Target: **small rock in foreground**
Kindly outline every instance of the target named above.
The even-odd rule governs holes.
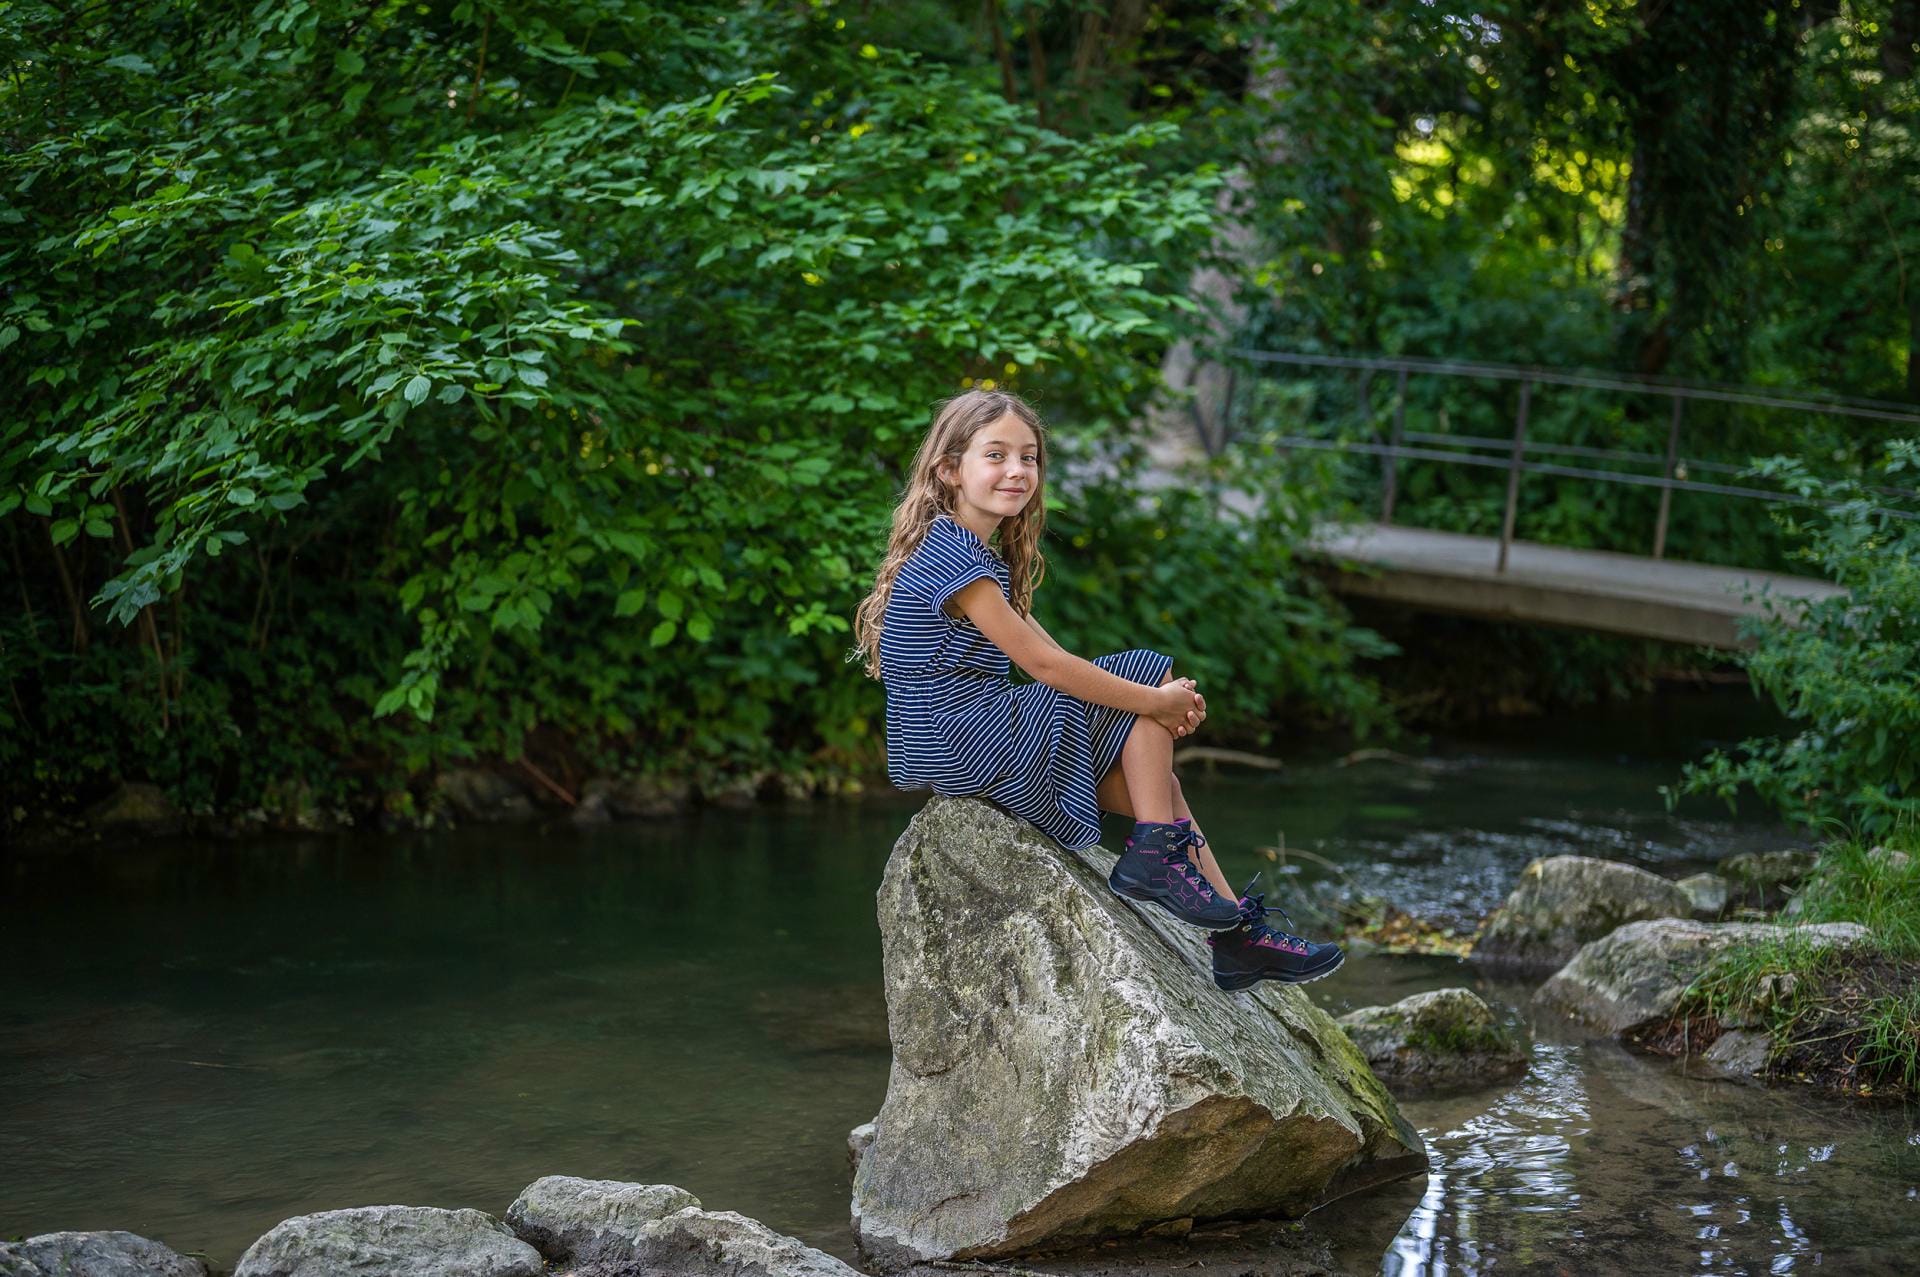
[[[406,1274],[410,1277],[544,1277],[546,1270],[538,1251],[481,1211],[386,1205],[328,1211],[287,1219],[263,1235],[242,1256],[233,1277],[364,1277],[368,1274]]]
[[[207,1267],[198,1259],[182,1256],[160,1242],[126,1231],[64,1231],[38,1235],[19,1242],[0,1242],[0,1277],[206,1277]]]
[[[706,1212],[694,1196],[679,1187],[548,1176],[526,1187],[507,1212],[508,1225],[547,1259],[567,1267],[577,1277],[649,1277],[669,1273],[677,1277],[859,1277],[853,1270],[830,1256],[735,1212]]]
[[[671,1185],[649,1185],[548,1175],[527,1186],[506,1211],[505,1224],[517,1237],[535,1247],[546,1259],[565,1264],[604,1257],[625,1258],[631,1255],[631,1239],[640,1229],[686,1207],[700,1205],[692,1194]]]
[[[1692,915],[1696,920],[1713,921],[1721,917],[1726,911],[1730,896],[1730,883],[1718,874],[1702,872],[1680,879],[1677,884],[1688,896],[1692,904]]]
[[[1360,1008],[1341,1017],[1337,1021],[1368,1059],[1375,1072],[1392,1087],[1401,1089],[1486,1085],[1522,1076],[1528,1067],[1528,1053],[1516,1034],[1502,1024],[1483,1000],[1466,988],[1450,988],[1414,995],[1390,1006]]]

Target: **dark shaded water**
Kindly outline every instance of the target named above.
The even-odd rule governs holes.
[[[503,1211],[522,1185],[549,1172],[685,1185],[713,1208],[736,1209],[847,1256],[845,1132],[878,1108],[888,1064],[872,898],[887,851],[916,800],[885,797],[869,802],[702,813],[675,827],[676,843],[635,827],[150,847],[6,863],[7,962],[0,1016],[0,1237],[68,1228],[131,1228],[228,1267],[259,1233],[290,1214],[388,1201]],[[1354,1272],[1903,1271],[1899,1249],[1920,1233],[1920,1144],[1909,1113],[1851,1111],[1806,1095],[1702,1080],[1545,1021],[1535,1023],[1534,1070],[1517,1085],[1404,1108],[1429,1141],[1436,1169],[1427,1179],[1338,1205],[1313,1217]],[[1478,917],[1532,856],[1574,851],[1628,859],[1671,873],[1783,839],[1778,829],[1706,806],[1669,817],[1653,790],[1706,741],[1745,734],[1752,701],[1737,694],[1682,697],[1435,746],[1418,764],[1301,765],[1277,777],[1192,776],[1187,787],[1230,872],[1271,866],[1253,847],[1307,849],[1288,890],[1377,889],[1419,911]],[[1365,958],[1312,989],[1334,1011],[1459,982],[1524,1015],[1529,988],[1480,985],[1473,969],[1443,960]]]

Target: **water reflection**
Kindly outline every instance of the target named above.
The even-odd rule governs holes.
[[[1340,1240],[1368,1207],[1351,1201],[1322,1214],[1349,1271],[1409,1277],[1488,1273],[1911,1273],[1917,1268],[1907,1248],[1920,1233],[1920,1138],[1914,1110],[1861,1111],[1808,1094],[1688,1076],[1669,1062],[1633,1055],[1611,1041],[1588,1041],[1555,1018],[1536,1019],[1530,1074],[1506,1090],[1406,1101],[1402,1108],[1426,1138],[1433,1166],[1422,1195],[1382,1258],[1375,1240],[1354,1229],[1352,1245]],[[1432,963],[1402,986],[1470,982]],[[1525,987],[1482,986],[1490,1002],[1525,1005]]]
[[[1381,1272],[1392,1275],[1479,1271],[1484,1263],[1479,1239],[1508,1239],[1515,1230],[1506,1220],[1518,1213],[1566,1213],[1579,1210],[1580,1199],[1569,1158],[1575,1140],[1588,1134],[1590,1120],[1574,1047],[1537,1044],[1528,1077],[1485,1110],[1444,1132],[1425,1130],[1431,1164],[1426,1193],[1382,1263]],[[1541,1258],[1525,1238],[1498,1249],[1516,1263],[1531,1263]],[[1530,1227],[1526,1232],[1552,1235]]]

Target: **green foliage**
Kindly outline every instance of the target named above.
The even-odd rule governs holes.
[[[1920,1094],[1920,985],[1912,985],[1904,990],[1876,998],[1866,1011],[1863,1040],[1858,1052],[1858,1062],[1861,1069],[1873,1076],[1886,1078],[1906,1094]]]
[[[1920,189],[1920,77],[1913,76],[1912,37],[1888,0],[1821,6],[1693,0],[1669,4],[1559,3],[1467,15],[1414,0],[1365,5],[1306,0],[1280,8],[1259,29],[1269,111],[1242,111],[1227,122],[1252,163],[1241,207],[1261,235],[1256,258],[1235,272],[1248,318],[1233,340],[1254,348],[1612,369],[1920,401],[1920,309],[1913,308],[1910,263],[1920,257],[1920,221],[1900,214]],[[1786,450],[1847,472],[1878,452],[1896,426],[1708,402],[1685,405],[1680,456],[1729,465]],[[1648,554],[1660,497],[1654,489],[1531,474],[1519,487],[1517,535],[1551,544]],[[1364,411],[1357,372],[1248,367],[1258,383],[1240,418],[1322,436],[1384,441],[1395,405],[1392,378],[1373,377]],[[1554,386],[1535,389],[1527,436],[1538,444],[1665,453],[1669,404],[1660,398]],[[1673,500],[1665,553],[1678,560],[1785,568],[1789,545],[1758,502],[1681,492]],[[1488,536],[1501,529],[1506,481],[1501,470],[1402,461],[1396,521]],[[1516,419],[1515,383],[1414,375],[1407,384],[1406,429],[1505,439]],[[1570,680],[1547,699],[1569,699],[1610,679],[1622,656],[1561,633],[1531,643]],[[1341,472],[1346,494],[1378,509],[1380,463],[1358,457]],[[1439,658],[1476,656],[1474,637]]]
[[[0,88],[11,143],[0,163],[0,375],[23,389],[0,424],[0,530],[19,576],[1,659],[0,765],[26,795],[64,802],[119,774],[162,781],[190,808],[347,803],[455,759],[538,760],[568,785],[595,770],[745,772],[772,765],[862,768],[877,759],[878,689],[841,660],[851,607],[870,580],[898,477],[935,400],[976,381],[1012,381],[1044,402],[1065,436],[1097,434],[1136,412],[1182,303],[1163,264],[1187,259],[1211,226],[1215,173],[1174,150],[1175,124],[1136,118],[1075,137],[1044,127],[985,75],[878,44],[827,7],[474,1],[447,6],[155,2],[79,10],[32,2],[0,10],[0,41],[14,73]],[[1218,666],[1270,681],[1247,701],[1327,694],[1326,715],[1371,713],[1332,611],[1270,578],[1274,636],[1314,634],[1296,653]],[[1222,530],[1193,544],[1229,573],[1277,547]],[[1082,526],[1117,544],[1097,507]]]
[[[1753,739],[1686,767],[1676,793],[1712,793],[1732,803],[1747,785],[1790,819],[1809,824],[1832,820],[1874,835],[1920,818],[1920,682],[1920,522],[1909,518],[1878,488],[1908,482],[1920,465],[1920,449],[1911,441],[1894,443],[1879,473],[1885,484],[1817,479],[1799,459],[1775,457],[1757,466],[1757,472],[1786,484],[1808,500],[1804,510],[1782,517],[1791,533],[1806,538],[1802,556],[1848,592],[1825,600],[1767,600],[1767,614],[1746,628],[1759,645],[1742,658],[1756,687],[1802,727],[1785,739]]]
[[[1777,938],[1731,946],[1721,951],[1687,989],[1680,1006],[1683,1013],[1702,1012],[1725,1024],[1760,1024],[1773,1041],[1775,1057],[1805,1034],[1806,1025],[1822,1021],[1829,1007],[1823,995],[1846,969],[1846,960],[1836,946],[1816,943],[1796,931],[1786,930]]]
[[[1835,842],[1822,849],[1816,871],[1800,893],[1799,919],[1808,922],[1857,922],[1868,928],[1878,949],[1896,958],[1920,959],[1920,831],[1909,824],[1893,830],[1883,842],[1850,838]]]

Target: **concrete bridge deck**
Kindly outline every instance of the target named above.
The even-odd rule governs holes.
[[[1821,599],[1846,593],[1842,588],[1823,580],[1601,551],[1571,549],[1513,541],[1505,573],[1497,572],[1498,539],[1377,524],[1322,526],[1302,553],[1323,562],[1336,592],[1427,609],[1509,621],[1551,624],[1724,649],[1751,647],[1736,631],[1740,618],[1764,613],[1763,597]],[[1363,571],[1341,570],[1341,564],[1358,565]]]

